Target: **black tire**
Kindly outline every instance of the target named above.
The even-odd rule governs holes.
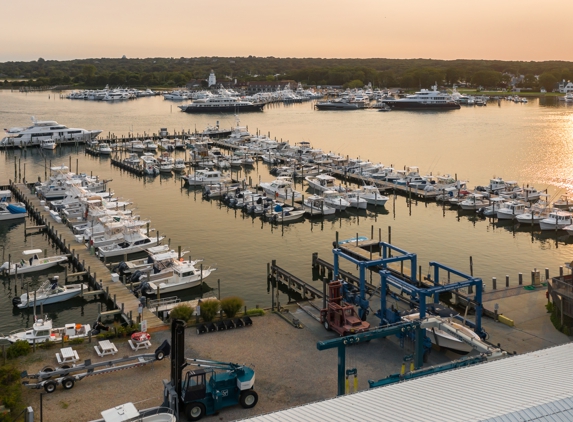
[[[75,382],[74,378],[70,377],[67,377],[62,380],[62,386],[65,390],[69,390],[73,388],[75,384]]]
[[[42,368],[40,372],[46,372],[44,373],[54,372],[54,367],[48,365],[43,368]],[[50,376],[46,376],[48,377],[43,377],[43,379],[49,379],[52,377]]]
[[[71,368],[69,367],[71,366],[66,364],[61,366],[57,369],[59,370],[63,370]],[[69,371],[65,372],[61,375],[67,376],[69,373]]]
[[[165,355],[166,354],[162,351],[157,351],[155,355],[156,360],[160,360],[159,361],[164,359]]]
[[[201,419],[205,414],[205,407],[202,403],[194,402],[196,403],[191,403],[186,405],[185,410],[185,415],[189,421],[196,421]]]
[[[47,393],[53,393],[56,389],[57,387],[57,383],[54,381],[49,381],[44,384],[44,389],[46,392]]]
[[[324,328],[328,331],[331,331],[331,328],[327,320],[324,320],[323,324]]]
[[[258,395],[254,390],[248,389],[250,390],[245,390],[241,392],[240,399],[240,404],[242,408],[248,409],[252,408],[257,404],[258,400]]]

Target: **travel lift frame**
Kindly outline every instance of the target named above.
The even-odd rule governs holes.
[[[482,298],[483,281],[479,278],[470,276],[445,265],[432,261],[429,266],[434,268],[433,287],[420,288],[395,276],[387,269],[387,265],[394,262],[411,261],[411,283],[417,283],[417,255],[385,242],[380,242],[382,258],[375,260],[358,260],[344,253],[338,248],[333,249],[334,259],[333,279],[337,280],[339,271],[339,258],[341,257],[357,265],[360,273],[360,283],[358,295],[352,293],[349,289],[345,289],[345,300],[359,307],[358,313],[363,320],[368,316],[369,301],[365,298],[366,290],[366,267],[381,266],[380,309],[376,314],[381,320],[379,328],[362,333],[316,343],[319,351],[338,347],[338,395],[343,395],[345,390],[346,367],[345,369],[346,346],[394,335],[401,337],[414,335],[415,340],[414,371],[407,376],[393,375],[384,380],[369,382],[371,388],[405,379],[437,372],[505,356],[505,352],[469,338],[456,330],[437,317],[426,319],[426,298],[433,295],[434,303],[439,303],[439,294],[467,287],[475,287],[476,293],[474,301],[476,318],[475,325],[464,320],[483,339],[486,335],[481,326]],[[480,356],[462,359],[420,371],[423,364],[425,337],[425,329],[434,327],[441,329],[470,344],[480,352]],[[386,308],[386,292],[389,284],[410,294],[412,301],[418,303],[420,320],[411,322],[401,322],[396,311]],[[464,279],[464,281],[443,285],[439,283],[441,268]],[[402,254],[394,257],[389,256],[392,250]]]

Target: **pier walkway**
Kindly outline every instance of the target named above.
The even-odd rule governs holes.
[[[110,271],[97,256],[89,254],[85,248],[81,245],[82,256],[73,249],[68,239],[74,239],[74,235],[70,227],[63,223],[56,222],[40,202],[39,198],[33,194],[27,185],[19,183],[9,185],[18,200],[26,204],[29,215],[35,219],[38,224],[45,225],[49,235],[63,252],[71,255],[71,261],[78,272],[87,271],[88,281],[91,286],[102,290],[106,298],[114,303],[116,310],[104,312],[101,315],[116,313],[121,313],[126,320],[137,321],[140,301],[129,291],[126,285],[119,282],[113,282]],[[142,319],[147,321],[147,328],[149,332],[170,329],[166,324],[148,309],[144,307]]]

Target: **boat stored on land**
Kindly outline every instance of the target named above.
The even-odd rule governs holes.
[[[23,331],[17,331],[5,336],[0,336],[0,339],[3,339],[13,343],[20,340],[23,341],[27,341],[31,344],[36,343],[42,343],[46,341],[61,342],[63,338],[69,340],[80,338],[84,338],[88,336],[91,330],[90,324],[77,324],[71,323],[59,328],[53,328],[52,321],[47,316],[43,319],[37,319],[34,323],[32,329],[28,329]]]

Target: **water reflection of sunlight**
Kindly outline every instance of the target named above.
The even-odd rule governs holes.
[[[552,185],[565,192],[573,192],[573,114],[567,110],[553,110],[542,115],[539,124],[540,130],[531,141],[524,170],[529,180],[536,180],[543,184]]]

